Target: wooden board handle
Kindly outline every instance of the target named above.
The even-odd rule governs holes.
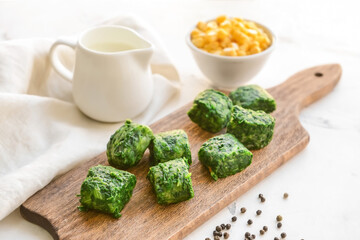
[[[341,77],[342,69],[339,64],[327,64],[309,68],[295,74],[289,78],[283,83],[275,87],[269,89],[270,93],[276,96],[282,96],[275,100],[278,101],[278,99],[283,102],[285,101],[287,105],[293,105],[293,109],[298,113],[302,109],[307,106],[329,93],[337,84]]]

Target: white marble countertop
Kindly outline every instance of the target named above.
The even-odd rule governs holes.
[[[267,87],[277,85],[295,72],[314,65],[329,63],[340,63],[343,68],[343,78],[332,93],[302,111],[300,121],[310,134],[311,140],[306,149],[194,231],[186,239],[204,239],[211,236],[215,226],[224,223],[230,223],[233,215],[239,217],[230,230],[230,239],[242,239],[246,231],[258,234],[263,225],[269,226],[269,232],[256,239],[271,239],[283,232],[287,233],[287,239],[360,239],[360,117],[360,32],[357,27],[360,22],[359,7],[356,1],[324,0],[318,1],[306,0],[298,1],[276,0],[271,1],[251,0],[226,1],[222,0],[202,1],[122,1],[118,0],[97,1],[0,1],[0,40],[39,37],[56,37],[80,31],[88,26],[109,17],[131,12],[144,18],[157,30],[179,71],[183,82],[181,95],[159,113],[159,118],[192,100],[199,91],[209,86],[197,67],[184,41],[184,36],[192,25],[200,19],[205,20],[224,13],[233,16],[241,16],[267,24],[277,33],[278,41],[277,48],[266,66],[251,82]],[[0,222],[0,239],[51,239],[50,235],[43,229],[24,220],[17,210]],[[280,214],[284,217],[282,230],[276,229],[275,217]],[[256,196],[262,192],[267,198],[265,204],[260,204]],[[239,214],[239,208],[245,206],[248,210],[245,216]],[[255,223],[248,228],[245,222],[251,217]],[[290,196],[286,201],[282,199],[283,192],[288,192]],[[261,209],[264,213],[259,217],[255,216],[256,209]]]

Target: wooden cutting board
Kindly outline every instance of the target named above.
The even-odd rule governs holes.
[[[202,143],[214,135],[203,130],[190,121],[186,113],[190,107],[190,103],[155,123],[151,125],[154,133],[175,129],[183,129],[187,132],[191,146],[193,161],[190,169],[195,193],[195,197],[189,201],[167,206],[162,206],[157,203],[150,184],[146,178],[149,166],[148,151],[138,165],[128,170],[137,176],[137,183],[130,201],[124,208],[121,219],[115,219],[107,215],[91,211],[86,213],[78,212],[79,198],[75,196],[80,192],[80,187],[90,167],[99,164],[108,165],[105,152],[100,155],[77,167],[54,180],[27,200],[20,208],[22,216],[29,221],[39,225],[44,228],[56,239],[182,239],[207,220],[236,199],[279,167],[300,151],[305,148],[309,141],[309,135],[299,122],[298,116],[301,109],[321,98],[330,92],[340,80],[342,70],[339,64],[331,64],[311,68],[295,74],[283,83],[267,90],[275,97],[278,106],[273,115],[276,119],[276,124],[273,140],[267,147],[253,152],[254,156],[252,164],[242,172],[215,182],[205,168],[198,161],[197,153]]]

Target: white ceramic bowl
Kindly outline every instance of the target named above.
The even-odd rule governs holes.
[[[222,56],[209,53],[196,47],[191,41],[191,32],[195,27],[195,25],[186,36],[186,41],[191,50],[199,68],[202,72],[210,81],[214,87],[222,89],[231,90],[238,87],[253,78],[261,69],[267,60],[272,51],[274,50],[276,42],[276,38],[273,32],[268,28],[263,25],[251,20],[251,21],[264,30],[264,31],[269,37],[271,41],[271,45],[265,50],[256,54],[245,56],[237,56],[233,57],[227,56]]]

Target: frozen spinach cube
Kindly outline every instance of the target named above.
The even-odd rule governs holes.
[[[207,131],[215,133],[218,132],[226,126],[230,119],[231,113],[232,103],[230,99],[226,95],[221,92],[212,89],[208,89],[198,94],[194,101],[191,109],[187,113],[190,118],[193,122],[197,124],[203,129]]]
[[[233,108],[232,115],[229,123],[227,127],[227,132],[232,134],[243,144],[249,149],[259,149],[264,147],[268,145],[272,139],[275,123],[275,119],[271,115],[264,112],[260,110],[258,111],[254,111],[250,109],[246,109],[235,105]]]
[[[105,166],[99,165],[90,168],[87,176],[81,186],[80,199],[81,206],[78,208],[82,211],[86,211],[92,209],[105,213],[110,214],[115,218],[119,218],[121,216],[120,212],[129,201],[132,195],[136,182],[136,176],[126,171],[119,170],[110,166]]]
[[[186,158],[188,165],[192,164],[190,146],[187,134],[182,130],[173,130],[171,131],[163,132],[158,134],[154,134],[154,138],[151,142],[149,147],[150,153],[150,158],[152,165],[155,165],[162,162],[166,162],[172,160],[180,158]]]
[[[257,85],[249,85],[245,86],[242,86],[233,91],[229,94],[229,96],[232,101],[234,105],[237,105],[247,109],[258,110],[262,110],[266,112],[266,113],[270,113],[274,111],[276,108],[276,103],[273,97],[264,89]]]
[[[251,164],[253,155],[250,151],[239,142],[236,137],[231,134],[227,133],[213,137],[206,141],[201,147],[198,153],[199,161],[203,164],[208,168],[210,173],[214,180],[216,180],[219,178],[224,178],[228,176],[233,175],[243,170]]]
[[[117,168],[124,169],[134,166],[139,163],[150,143],[153,138],[153,134],[151,129],[147,126],[134,123],[130,120],[126,120],[125,124],[118,129],[111,137],[107,145],[107,155],[109,164]]]
[[[191,178],[191,174],[188,170],[188,166],[185,159],[176,159],[163,163],[159,163],[158,165],[151,167],[148,173],[147,177],[151,183],[159,204],[167,204],[176,203],[187,200],[193,198],[194,194]]]

